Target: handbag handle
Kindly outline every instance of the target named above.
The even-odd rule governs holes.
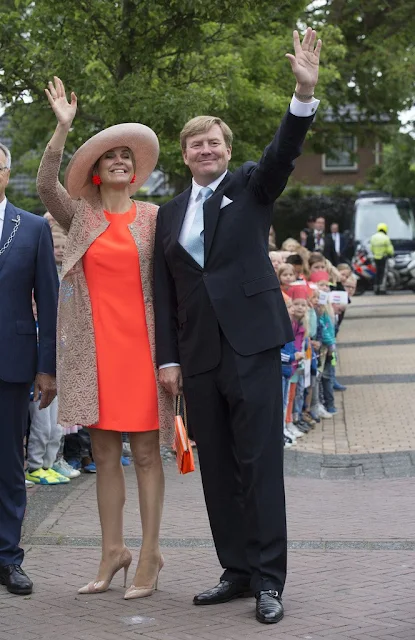
[[[183,398],[183,414],[184,412],[183,422],[185,429],[187,437],[188,437],[187,416],[187,409],[185,400]],[[176,395],[176,415],[180,415],[181,400],[182,396],[178,395],[177,397]]]

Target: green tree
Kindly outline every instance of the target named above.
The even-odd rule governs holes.
[[[397,133],[392,142],[384,147],[382,164],[375,168],[372,177],[374,187],[388,192],[397,197],[406,197],[415,198],[415,141],[411,134]]]
[[[104,127],[123,121],[140,121],[152,127],[160,137],[161,149],[160,165],[179,182],[187,175],[181,160],[178,145],[178,134],[185,121],[198,113],[214,113],[224,118],[234,130],[236,141],[233,161],[235,165],[249,158],[257,159],[287,107],[293,88],[294,79],[284,53],[292,50],[292,31],[306,4],[306,0],[277,1],[261,0],[80,0],[73,2],[62,0],[3,0],[0,10],[0,94],[3,101],[9,104],[12,118],[14,151],[19,158],[28,152],[37,156],[53,131],[54,118],[43,92],[47,80],[56,74],[64,80],[66,88],[76,91],[79,99],[78,114],[68,141],[68,153],[72,153],[86,138]],[[328,88],[338,75],[336,65],[344,54],[338,28],[329,25],[324,28],[323,66],[319,87],[319,97],[324,98]]]
[[[412,4],[406,0],[328,0],[319,6],[313,3],[308,10],[308,16],[316,28],[332,25],[339,26],[343,35],[347,53],[339,64],[340,77],[331,84],[328,98],[334,106],[339,105],[345,97],[343,104],[355,104],[361,109],[363,126],[370,126],[370,120],[375,119],[381,114],[389,116],[392,120],[396,119],[398,112],[412,106],[415,95],[415,45],[413,36],[415,25],[415,16]],[[387,134],[392,133],[385,128]]]

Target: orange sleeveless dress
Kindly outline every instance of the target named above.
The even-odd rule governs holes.
[[[157,389],[148,336],[138,254],[136,245],[128,227],[136,215],[136,204],[130,210],[122,214],[104,212],[110,225],[93,243],[83,257],[83,264],[91,302],[95,337],[98,379],[99,423],[91,426],[99,429],[123,432],[141,432],[159,429],[157,394]]]

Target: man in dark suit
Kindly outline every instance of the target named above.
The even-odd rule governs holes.
[[[23,439],[27,427],[30,387],[35,379],[35,399],[41,396],[40,408],[46,408],[56,395],[55,371],[56,317],[58,290],[58,281],[50,229],[46,220],[15,207],[6,199],[5,190],[9,180],[11,161],[10,153],[6,146],[0,144],[0,583],[6,586],[9,592],[20,595],[26,595],[32,592],[32,582],[21,567],[24,554],[19,545],[26,504],[23,447]],[[36,326],[32,310],[32,291],[37,305],[39,329],[39,356],[37,352],[37,337]]]
[[[314,227],[316,219],[315,215],[311,214],[310,214],[307,219],[306,225],[308,225],[300,231],[300,242],[301,246],[306,247],[309,236],[313,234],[314,232]]]
[[[183,386],[189,417],[197,444],[205,497],[216,550],[224,572],[217,586],[194,597],[196,605],[216,604],[255,594],[257,620],[264,623],[278,622],[283,616],[281,596],[285,581],[287,547],[283,474],[283,444],[280,346],[292,340],[292,329],[277,279],[268,256],[268,237],[274,201],[283,191],[318,105],[313,98],[317,80],[321,40],[315,47],[316,33],[309,28],[301,45],[298,33],[294,32],[295,57],[287,53],[297,80],[296,94],[273,140],[265,150],[259,163],[247,162],[232,174],[227,168],[231,155],[232,132],[221,119],[208,116],[195,118],[186,124],[181,134],[183,158],[193,174],[193,186],[160,208],[157,224],[155,251],[155,286],[156,342],[160,381],[171,393],[178,394]]]
[[[314,230],[309,235],[306,241],[306,248],[312,252],[321,252],[335,267],[339,262],[339,258],[335,248],[334,242],[331,234],[325,234],[325,224],[326,222],[324,216],[317,216],[314,225]]]
[[[330,233],[333,243],[334,248],[337,256],[338,263],[343,262],[344,260],[344,253],[346,246],[346,239],[343,233],[340,233],[339,229],[339,225],[336,221],[330,224]]]

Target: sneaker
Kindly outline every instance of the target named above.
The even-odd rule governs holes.
[[[123,442],[122,449],[122,456],[131,457],[131,447],[129,442]]]
[[[122,466],[129,466],[131,463],[130,458],[125,456],[121,456],[121,462]]]
[[[318,410],[319,412],[319,416],[323,419],[325,419],[332,418],[332,414],[327,411],[323,405],[320,405]]]
[[[62,458],[58,459],[52,467],[52,469],[57,473],[70,479],[72,479],[80,476],[81,472],[72,467],[69,463]]]
[[[26,488],[31,488],[35,486],[35,483],[32,481],[25,479],[25,484]]]
[[[73,469],[76,470],[80,470],[81,468],[81,463],[79,460],[75,459],[70,459],[66,461],[69,466]]]
[[[316,423],[320,423],[321,419],[320,418],[315,411],[311,410],[310,410],[309,414]]]
[[[328,408],[327,411],[331,416],[334,415],[336,415],[338,412],[336,408],[334,407],[330,407],[332,408]]]
[[[302,418],[304,422],[312,428],[314,428],[316,424],[316,422],[312,417],[309,412],[305,411],[302,414]]]
[[[294,424],[296,428],[304,433],[308,433],[310,431],[311,427],[305,422],[301,419],[297,419],[299,420],[293,420],[293,424]]]
[[[55,471],[51,468],[50,468],[46,470],[45,470],[48,475],[53,478],[56,478],[59,484],[65,484],[71,481],[70,480],[69,478]]]
[[[336,391],[341,391],[343,392],[347,390],[347,387],[341,384],[337,381],[335,381],[333,385],[333,390]]]
[[[296,423],[295,426],[298,430],[304,434],[306,434],[312,429],[305,424],[305,423]]]
[[[283,433],[284,437],[285,437],[291,440],[294,445],[296,442],[296,438],[292,432],[288,430],[286,426],[284,426],[284,430]]]
[[[61,483],[57,478],[48,473],[49,470],[45,470],[43,468],[32,471],[26,471],[26,480],[35,483],[33,484],[48,485],[56,485]]]
[[[284,448],[291,448],[293,445],[293,441],[291,439],[284,435]]]
[[[286,431],[288,431],[289,435],[290,438],[292,433],[296,439],[305,435],[304,432],[300,431],[293,423],[288,423],[286,427]]]
[[[96,466],[95,464],[90,457],[84,457],[81,462],[82,466],[82,470],[86,473],[96,473]]]

